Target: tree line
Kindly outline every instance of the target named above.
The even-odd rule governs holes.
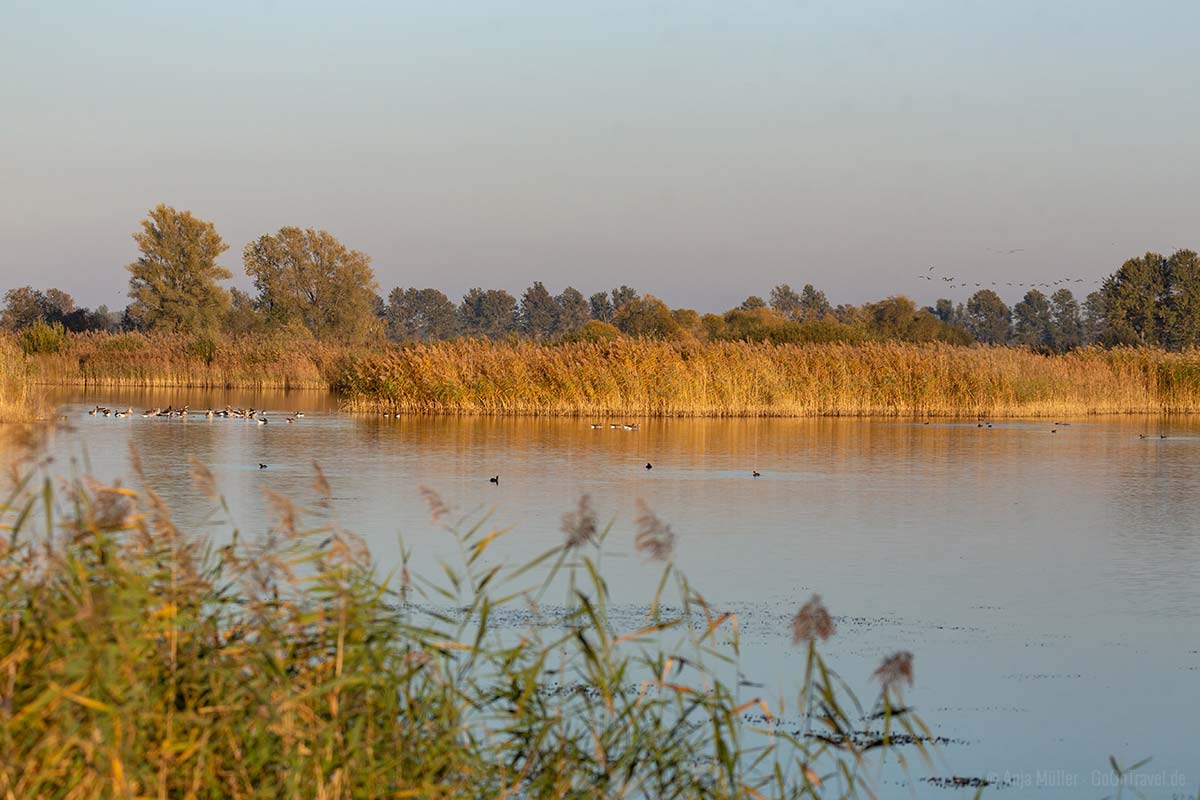
[[[151,211],[133,236],[140,256],[128,266],[130,304],[121,311],[81,308],[62,289],[11,288],[5,293],[0,326],[15,331],[45,324],[76,332],[134,330],[188,334],[252,335],[276,330],[319,339],[421,341],[471,337],[598,341],[624,336],[685,340],[741,340],[786,343],[893,339],[916,342],[1011,344],[1057,353],[1085,345],[1143,345],[1179,349],[1200,345],[1200,261],[1194,251],[1181,250],[1168,257],[1153,253],[1128,260],[1080,303],[1065,285],[1048,296],[1034,288],[1010,309],[993,289],[981,289],[962,304],[943,298],[924,308],[902,295],[860,305],[832,305],[823,292],[808,284],[798,292],[785,283],[774,287],[766,298],[753,295],[723,314],[703,314],[691,309],[670,307],[660,299],[625,285],[586,296],[570,285],[555,295],[539,280],[517,297],[502,289],[470,288],[457,304],[437,288],[397,287],[383,298],[368,257],[321,230],[286,227],[252,241],[242,250],[243,268],[253,283],[253,293],[220,285],[233,275],[216,261],[229,249],[212,223],[162,204]]]

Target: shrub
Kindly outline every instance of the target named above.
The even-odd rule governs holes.
[[[26,355],[58,353],[67,344],[67,333],[62,323],[39,320],[21,330],[18,336],[21,348]]]

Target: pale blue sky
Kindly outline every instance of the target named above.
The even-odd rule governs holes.
[[[538,278],[556,292],[569,282],[586,293],[624,283],[700,310],[724,309],[779,282],[815,283],[835,302],[859,302],[902,291],[929,303],[938,293],[914,276],[931,265],[974,282],[1105,275],[1130,254],[1200,243],[1200,2],[889,1],[669,2],[357,2],[29,3],[4,0],[0,12],[0,285],[62,286],[86,304],[123,305],[133,232],[149,207],[163,201],[213,220],[232,248],[223,261],[246,286],[239,252],[248,240],[284,225],[322,227],[371,256],[382,287],[437,285],[455,299],[472,284],[520,290]]]

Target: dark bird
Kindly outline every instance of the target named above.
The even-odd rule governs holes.
[[[1050,433],[1055,434],[1058,432],[1057,429],[1052,429],[1050,432]]]
[[[1167,435],[1163,434],[1160,434],[1159,438],[1162,439],[1166,439],[1168,438]]]
[[[259,463],[258,467],[259,467],[260,471],[262,469],[267,469],[268,465],[264,463]]]
[[[760,477],[761,474],[756,470],[752,470],[752,477]]]
[[[645,466],[645,469],[648,470],[652,469],[652,464],[648,462],[647,462]]]
[[[494,484],[498,484],[499,480],[499,476],[497,475],[489,479],[489,482]]]

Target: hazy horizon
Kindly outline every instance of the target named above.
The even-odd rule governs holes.
[[[470,286],[503,287],[516,294],[537,279],[556,292],[570,283],[586,294],[624,284],[703,311],[725,309],[778,283],[817,285],[835,302],[858,303],[902,292],[925,304],[942,295],[961,301],[976,287],[949,290],[916,277],[930,267],[972,283],[1102,277],[1131,255],[1199,246],[1200,175],[1198,87],[1200,5],[1182,3],[957,3],[829,2],[565,4],[531,0],[514,7],[433,3],[315,5],[211,3],[181,10],[134,2],[103,8],[81,3],[9,5],[0,28],[3,211],[0,286],[59,286],[87,305],[124,306],[133,232],[148,210],[162,201],[214,221],[231,249],[221,260],[242,287],[241,250],[247,241],[286,225],[323,228],[371,256],[383,293],[396,286],[435,286],[456,299]],[[997,287],[1010,303],[1022,290]]]

